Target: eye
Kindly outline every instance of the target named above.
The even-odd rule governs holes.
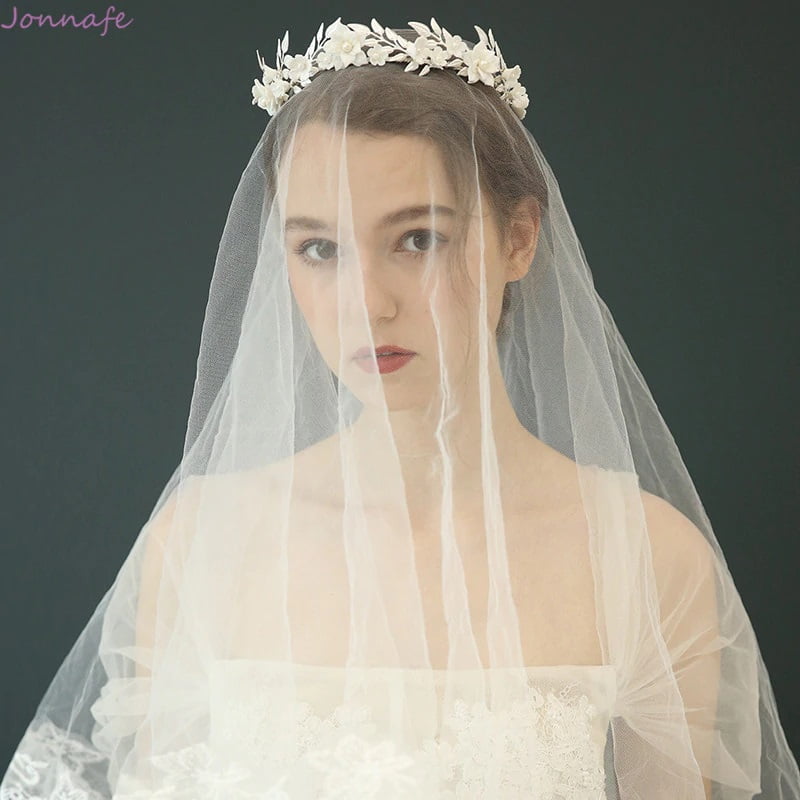
[[[314,238],[303,242],[292,251],[301,257],[304,262],[319,267],[327,262],[335,261],[338,257],[337,244],[331,240],[320,238]],[[442,243],[447,241],[445,237],[430,229],[419,229],[406,232],[400,239],[400,243],[411,242],[411,248],[400,247],[402,250],[413,257],[420,257],[431,250],[433,246],[433,242]]]
[[[421,255],[430,250],[433,245],[433,241],[445,243],[446,239],[435,231],[428,229],[420,229],[418,230],[410,231],[401,238],[401,242],[410,241],[413,243],[413,248],[407,251],[415,255]]]
[[[320,264],[325,261],[334,258],[336,254],[336,244],[330,240],[317,238],[305,241],[300,246],[292,251],[299,256],[306,262],[312,264]],[[314,249],[318,250],[316,255],[309,255]]]

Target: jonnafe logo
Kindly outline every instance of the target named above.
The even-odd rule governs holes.
[[[8,30],[13,28],[26,29],[35,27],[40,28],[68,28],[88,30],[102,28],[101,37],[106,35],[110,27],[114,27],[120,30],[126,28],[133,22],[133,17],[125,21],[125,12],[117,11],[114,5],[109,5],[103,17],[90,13],[81,16],[73,14],[63,14],[59,17],[55,17],[51,14],[44,14],[20,13],[16,6],[12,6],[10,23],[3,21],[0,25],[0,29]]]

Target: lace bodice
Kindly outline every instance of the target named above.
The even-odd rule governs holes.
[[[521,670],[460,670],[445,681],[445,672],[398,669],[372,669],[353,672],[346,686],[341,668],[306,666],[297,670],[293,685],[284,664],[253,660],[221,660],[213,663],[209,687],[209,725],[203,741],[151,758],[158,782],[147,787],[123,773],[113,796],[117,800],[202,800],[214,798],[273,800],[399,800],[403,798],[447,800],[523,800],[606,800],[604,760],[607,728],[616,696],[616,672],[612,666],[562,666],[528,667]],[[49,798],[87,800],[95,795],[81,790],[81,758],[71,758],[76,766]],[[27,749],[17,751],[17,765],[32,791],[37,781],[31,738]],[[18,794],[3,793],[3,798],[34,798],[20,783]],[[37,741],[40,763],[48,748]],[[58,731],[41,729],[43,740]]]
[[[233,660],[215,662],[211,683],[210,748],[227,764],[245,764],[250,774],[242,782],[254,791],[269,789],[268,798],[319,798],[323,800],[388,800],[392,798],[537,798],[541,800],[605,798],[604,752],[610,712],[615,696],[615,673],[612,667],[565,666],[525,668],[522,682],[514,681],[510,670],[463,670],[445,691],[442,671],[431,684],[420,670],[369,669],[357,674],[352,686],[344,687],[341,669],[303,666],[292,690],[287,674],[276,662]],[[484,701],[487,685],[494,702]],[[403,722],[413,719],[413,729]]]

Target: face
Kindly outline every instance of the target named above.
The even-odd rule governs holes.
[[[321,123],[310,123],[298,129],[288,167],[282,166],[285,183],[285,237],[289,284],[319,350],[331,370],[361,400],[368,403],[377,381],[391,410],[432,402],[438,393],[443,360],[446,365],[449,386],[457,386],[470,368],[469,358],[477,358],[477,317],[480,295],[482,222],[486,279],[488,331],[495,331],[506,281],[521,277],[505,256],[485,195],[482,199],[483,216],[470,217],[456,294],[452,280],[456,208],[454,193],[436,147],[425,138],[408,136],[375,136],[357,133],[342,134]],[[393,345],[415,353],[403,366],[393,372],[369,373],[354,355],[362,347],[371,349],[370,332],[375,347]],[[339,186],[339,168],[342,143],[346,152],[347,186]],[[349,201],[341,204],[352,217],[339,220],[339,190],[349,193]]]

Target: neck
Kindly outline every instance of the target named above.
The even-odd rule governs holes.
[[[405,504],[413,528],[437,528],[447,489],[451,487],[454,518],[472,518],[483,511],[484,479],[482,465],[482,439],[487,439],[487,459],[497,458],[501,488],[513,474],[515,463],[523,453],[523,445],[534,438],[519,421],[508,396],[497,359],[492,357],[488,372],[491,413],[482,413],[478,377],[466,381],[468,388],[447,402],[456,409],[427,408],[424,412],[417,408],[389,411],[388,417],[372,406],[367,406],[351,430],[363,469],[359,476],[366,499],[381,507]],[[388,497],[385,493],[400,485],[396,480],[398,466],[405,491],[403,497]],[[439,426],[439,416],[448,421]]]

